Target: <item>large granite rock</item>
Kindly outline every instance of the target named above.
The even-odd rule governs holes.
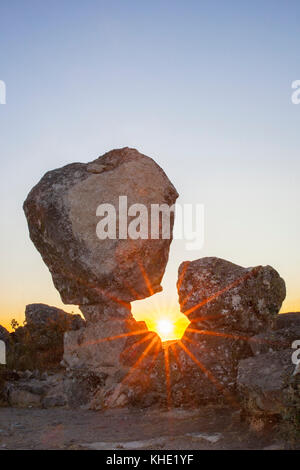
[[[119,196],[127,196],[128,207],[137,203],[144,204],[149,210],[151,204],[166,204],[171,207],[175,202],[178,194],[162,169],[150,158],[141,154],[136,149],[124,148],[111,151],[88,164],[76,163],[48,172],[30,192],[24,204],[31,239],[41,254],[52,275],[53,281],[64,302],[70,304],[100,304],[109,300],[126,303],[140,298],[144,298],[162,289],[160,284],[167,262],[172,233],[169,239],[131,239],[99,239],[96,233],[96,227],[101,218],[95,214],[99,204],[112,204],[116,209],[117,228],[119,223]],[[173,215],[171,221],[171,230],[173,225]]]
[[[259,266],[252,268],[244,268],[225,260],[213,257],[208,257],[189,262],[185,262],[180,265],[177,285],[181,310],[195,324],[207,329],[212,328],[225,327],[233,331],[247,332],[249,335],[261,332],[261,330],[271,326],[281,306],[286,294],[284,281],[271,266]]]
[[[300,373],[295,374],[295,366],[292,362],[293,349],[283,349],[285,350],[273,351],[243,360],[239,362],[237,384],[246,410],[253,415],[257,414],[268,415],[279,415],[284,416],[288,413],[299,413],[300,407]]]

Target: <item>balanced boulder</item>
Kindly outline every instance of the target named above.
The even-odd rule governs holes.
[[[82,305],[91,304],[101,304],[108,301],[127,302],[147,297],[161,290],[161,280],[167,263],[172,234],[174,212],[170,216],[170,237],[162,237],[163,228],[158,224],[159,233],[157,238],[144,235],[137,239],[127,236],[127,223],[137,218],[132,216],[143,204],[150,218],[151,205],[165,205],[171,208],[178,196],[177,192],[162,169],[150,158],[141,154],[136,149],[124,148],[111,151],[89,163],[73,163],[47,173],[31,191],[24,204],[31,239],[41,254],[52,275],[53,281],[65,303]],[[97,235],[97,226],[109,204],[115,211],[115,220],[112,214],[111,222],[115,222],[111,232],[107,239]],[[133,212],[128,209],[135,204]],[[98,212],[99,205],[103,208]]]

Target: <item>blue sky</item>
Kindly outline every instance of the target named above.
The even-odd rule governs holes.
[[[0,305],[0,323],[6,323],[11,316],[22,320],[25,304],[35,302],[62,305],[46,268],[29,239],[22,204],[28,192],[46,171],[74,161],[88,161],[113,148],[131,146],[154,158],[165,170],[180,194],[180,202],[205,204],[205,244],[202,251],[187,252],[182,241],[174,241],[164,283],[165,293],[154,299],[177,300],[176,288],[177,268],[181,261],[207,256],[219,256],[245,266],[270,263],[286,279],[288,296],[283,310],[300,309],[299,190],[300,107],[291,103],[291,83],[300,78],[299,54],[300,4],[296,1],[225,1],[63,1],[5,1],[0,4],[0,77],[7,85],[7,105],[0,105],[0,142],[1,176],[0,199],[2,219],[0,237],[0,279],[2,290]]]

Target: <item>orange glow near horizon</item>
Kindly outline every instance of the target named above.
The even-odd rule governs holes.
[[[178,340],[181,339],[187,327],[190,323],[188,319],[184,316],[178,318],[178,314],[174,313],[173,315],[163,313],[159,316],[153,315],[148,317],[142,314],[134,315],[135,319],[138,321],[145,321],[146,324],[149,331],[153,331],[159,335],[162,341]]]
[[[132,303],[132,314],[136,321],[144,321],[149,331],[153,331],[159,335],[162,341],[178,340],[181,339],[190,322],[186,316],[180,312],[179,305],[169,299],[164,298],[163,294],[157,294],[147,299],[137,301]]]
[[[149,323],[149,330],[156,332],[160,337],[162,341],[178,340],[181,339],[186,329],[190,322],[186,317],[180,318],[178,319],[176,314],[172,316],[164,316],[158,319],[153,326],[153,320],[146,320],[146,324]]]

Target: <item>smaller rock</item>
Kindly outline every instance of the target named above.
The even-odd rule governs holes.
[[[86,370],[73,370],[63,379],[62,386],[63,396],[66,397],[67,406],[71,408],[86,407],[88,408],[95,394],[100,389],[104,387],[107,375],[105,373]],[[55,392],[59,395],[61,388],[59,384]],[[51,395],[54,396],[54,390]]]
[[[237,383],[240,394],[246,409],[251,415],[259,414],[270,415],[284,415],[289,410],[295,409],[300,406],[300,396],[299,392],[300,386],[300,376],[293,377],[294,365],[292,362],[292,349],[286,349],[284,350],[274,351],[245,359],[239,362]]]
[[[278,330],[288,328],[300,328],[300,312],[296,312],[292,313],[283,313],[279,315],[276,316],[274,324],[273,329]]]
[[[25,317],[26,319],[24,327],[18,327],[10,336],[10,345],[7,356],[7,363],[10,368],[14,368],[20,370],[29,370],[28,374],[33,374],[36,378],[40,378],[40,371],[55,369],[59,368],[63,355],[63,336],[65,331],[75,331],[87,324],[80,316],[67,313],[60,309],[43,304],[31,304],[26,306]]]
[[[290,314],[281,314],[276,316],[273,328],[252,337],[249,343],[254,355],[263,354],[268,352],[291,348],[292,344],[295,340],[300,340],[300,314],[294,313]]]
[[[79,314],[70,314],[58,308],[44,304],[40,303],[26,305],[25,314],[26,325],[35,327],[39,328],[43,328],[52,325],[62,326],[61,327],[66,330],[76,330],[84,326],[86,324]]]
[[[15,407],[25,408],[30,407],[40,407],[41,405],[41,396],[38,394],[32,393],[26,390],[16,387],[9,387],[7,391],[8,401],[9,405]]]
[[[207,257],[190,262],[185,262],[180,265],[177,285],[181,310],[190,320],[206,329],[212,328],[225,327],[235,331],[242,331],[248,334],[260,333],[264,329],[272,326],[275,317],[278,313],[286,294],[285,283],[271,266],[259,266],[252,268],[245,268],[219,258]]]

